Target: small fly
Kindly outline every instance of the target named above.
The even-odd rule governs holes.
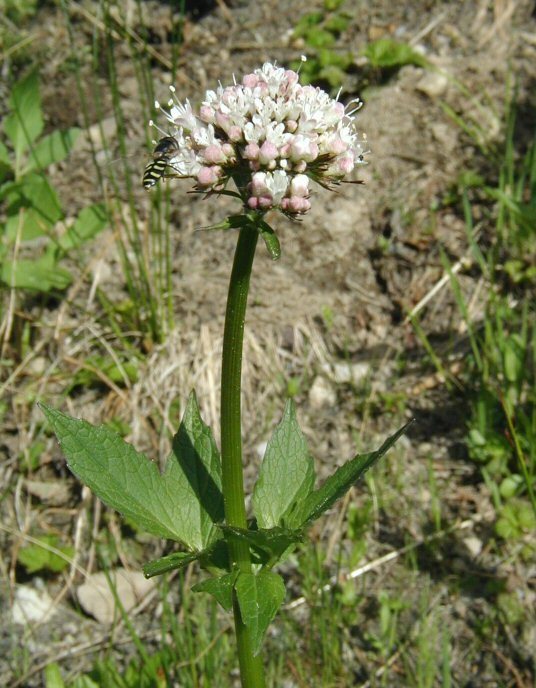
[[[175,138],[171,136],[165,136],[159,140],[153,152],[153,160],[146,167],[143,176],[143,185],[145,189],[149,189],[156,185],[159,180],[163,177],[166,169],[173,154],[179,150],[179,144]]]

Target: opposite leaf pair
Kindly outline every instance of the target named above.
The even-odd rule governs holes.
[[[225,609],[231,610],[234,590],[245,625],[251,628],[257,653],[266,629],[284,598],[285,588],[281,577],[269,570],[303,538],[304,530],[350,488],[396,441],[406,429],[407,425],[388,439],[377,451],[355,457],[339,468],[316,491],[314,464],[297,421],[293,401],[287,402],[283,417],[268,444],[253,494],[254,519],[248,530],[228,526],[223,523],[224,517],[220,456],[210,429],[201,419],[196,399],[192,393],[163,472],[159,471],[158,466],[123,440],[117,433],[105,427],[95,427],[84,421],[75,419],[49,407],[41,405],[57,436],[71,471],[103,501],[131,520],[142,529],[160,537],[177,541],[187,548],[188,552],[175,553],[144,565],[144,573],[148,577],[183,567],[196,560],[214,576],[194,586],[194,590],[210,592]],[[244,541],[251,551],[252,562],[258,566],[255,574],[230,570],[226,543],[233,539]]]

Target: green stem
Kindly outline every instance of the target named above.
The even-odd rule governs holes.
[[[250,278],[258,236],[257,228],[251,223],[240,229],[229,286],[223,342],[221,396],[221,434],[222,482],[226,524],[243,528],[247,527],[243,478],[241,424],[241,373],[244,326]],[[243,622],[235,596],[233,608],[242,686],[246,688],[264,688],[265,684],[262,659],[259,655],[254,657],[251,633]],[[232,568],[251,574],[251,560],[247,544],[231,540],[228,544]]]

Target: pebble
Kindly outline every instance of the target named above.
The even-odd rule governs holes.
[[[106,576],[103,572],[91,574],[76,590],[76,595],[83,610],[104,625],[110,624],[121,615],[116,607],[114,597]],[[154,579],[147,580],[141,571],[128,571],[123,568],[111,570],[108,575],[115,585],[115,591],[124,609],[128,612],[139,603],[144,596],[154,588],[155,584]]]
[[[52,599],[44,589],[39,591],[28,585],[18,585],[15,591],[13,605],[11,610],[13,622],[16,624],[25,626],[34,623],[40,622],[54,615],[55,611]]]
[[[79,603],[86,613],[92,616],[103,625],[110,624],[120,616],[120,611],[116,609],[114,597],[106,576],[102,571],[89,576],[84,583],[78,586],[76,593]],[[123,568],[119,568],[109,572],[109,578],[115,583],[116,594],[125,610],[127,612],[137,605],[141,600],[155,585],[154,579],[146,580],[142,572],[129,571]]]
[[[416,84],[416,89],[431,98],[436,98],[444,94],[448,85],[448,80],[446,76],[438,72],[426,72]]]
[[[322,376],[317,376],[314,380],[309,392],[309,403],[313,409],[318,410],[324,407],[335,407],[337,399],[336,393],[332,385]]]

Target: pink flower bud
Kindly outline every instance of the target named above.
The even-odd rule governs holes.
[[[253,90],[257,84],[259,80],[258,76],[256,74],[252,73],[248,74],[243,77],[242,82],[245,87],[252,88]]]
[[[290,196],[288,204],[288,211],[296,214],[300,213],[304,213],[308,211],[311,206],[310,202],[306,199],[301,197],[295,196]]]
[[[259,201],[259,208],[264,209],[268,209],[272,207],[273,203],[273,198],[270,196],[263,196],[258,199]]]
[[[229,127],[228,132],[227,132],[230,140],[234,142],[238,142],[242,140],[243,138],[243,133],[242,128],[236,125],[233,125]]]
[[[290,185],[290,190],[291,196],[306,198],[309,194],[309,177],[303,174],[296,174],[292,179]]]
[[[206,105],[201,105],[199,115],[201,120],[207,123],[214,123],[215,113],[214,109],[210,106]]]
[[[269,192],[266,182],[267,177],[265,172],[257,172],[252,176],[251,187],[251,192],[253,196],[259,197]]]
[[[215,164],[221,164],[226,162],[226,157],[223,151],[221,146],[217,144],[212,144],[207,146],[203,152],[203,156],[204,160],[208,163]]]
[[[286,128],[288,132],[293,133],[297,130],[298,126],[298,123],[294,120],[290,119],[285,122]]]
[[[279,152],[281,158],[288,158],[290,157],[291,149],[291,144],[289,143],[285,143],[280,147]]]
[[[345,175],[349,174],[354,168],[354,161],[353,156],[349,155],[344,155],[336,160],[336,169],[340,171],[340,174]]]
[[[306,162],[313,162],[319,154],[318,145],[309,138],[301,135],[296,135],[291,143],[291,158],[296,161],[302,160]]]
[[[253,196],[248,198],[247,203],[248,207],[249,207],[254,210],[258,209],[259,199]]]
[[[292,70],[286,70],[285,73],[285,77],[289,85],[293,85],[294,84],[298,81],[299,77],[298,73]]]
[[[341,102],[337,101],[333,106],[333,111],[336,116],[338,119],[342,119],[345,114],[345,107]]]
[[[225,131],[231,126],[230,116],[218,111],[215,118],[215,122],[219,127]]]
[[[242,156],[246,159],[251,160],[258,160],[260,150],[258,144],[254,143],[250,143],[245,146]]]
[[[278,148],[272,143],[266,140],[262,145],[259,152],[259,160],[262,164],[266,164],[274,160],[278,157]]]
[[[326,144],[326,152],[335,155],[339,155],[347,150],[348,146],[338,135],[334,135],[328,140]]]
[[[213,166],[206,166],[201,168],[197,174],[197,180],[200,186],[206,187],[214,184],[218,181],[220,168]]]

